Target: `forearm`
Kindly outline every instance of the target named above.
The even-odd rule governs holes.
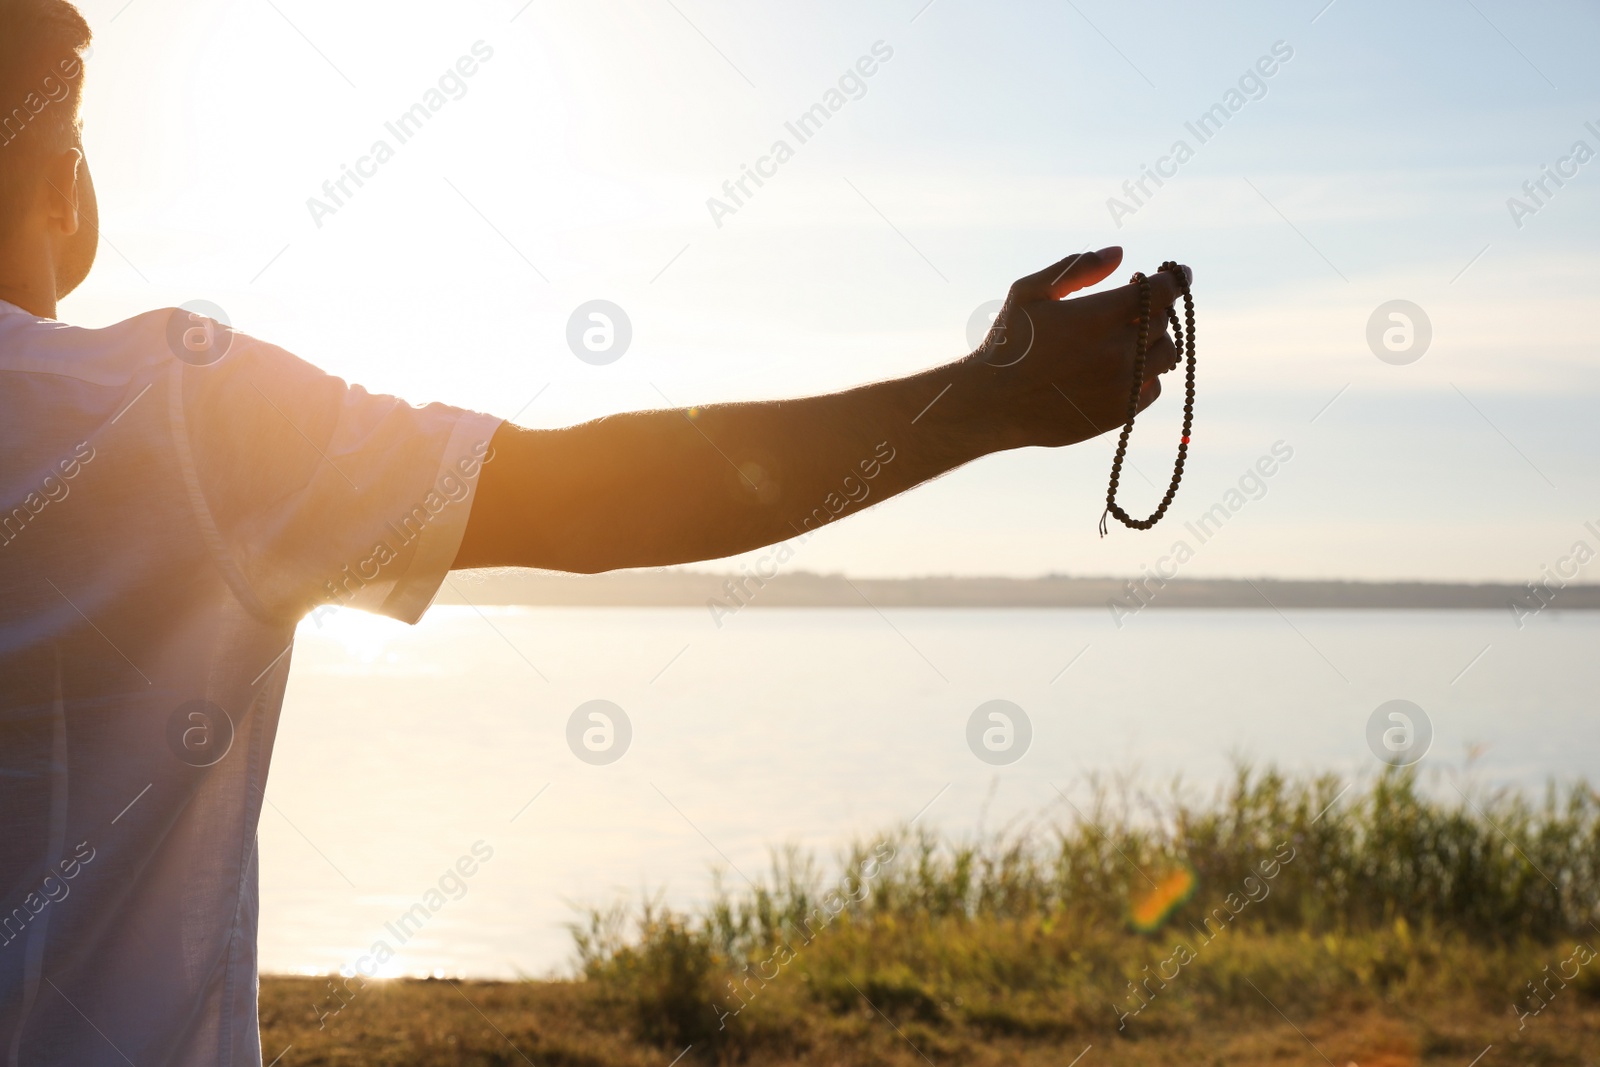
[[[505,426],[494,440],[495,460],[484,466],[478,496],[496,510],[511,504],[505,516],[474,515],[457,566],[518,565],[581,572],[674,564],[727,556],[810,532],[984,455],[1020,444],[997,417],[992,369],[970,359],[904,378],[813,398],[622,414],[559,430],[535,431]]]

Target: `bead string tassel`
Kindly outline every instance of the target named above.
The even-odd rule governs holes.
[[[1110,476],[1105,508],[1098,529],[1102,538],[1108,534],[1108,516],[1112,516],[1129,528],[1150,529],[1164,516],[1174,498],[1182,477],[1191,436],[1195,390],[1195,317],[1193,300],[1187,277],[1176,262],[1168,261],[1161,264],[1158,270],[1175,274],[1179,281],[1185,311],[1184,322],[1179,322],[1175,309],[1168,308],[1168,318],[1173,330],[1175,347],[1179,356],[1186,359],[1185,404],[1181,435],[1170,483],[1158,507],[1147,519],[1134,519],[1115,500],[1129,439],[1137,413],[1149,340],[1151,292],[1149,277],[1137,271],[1130,280],[1139,286],[1140,317],[1134,369],[1127,418],[1120,434]]]

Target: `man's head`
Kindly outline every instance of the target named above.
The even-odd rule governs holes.
[[[66,295],[83,280],[93,262],[98,234],[97,203],[83,154],[79,116],[84,54],[92,35],[78,10],[65,0],[0,0],[0,298],[17,304],[30,299],[29,309],[53,315],[55,298]]]

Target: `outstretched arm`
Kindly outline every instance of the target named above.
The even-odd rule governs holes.
[[[455,567],[520,566],[586,573],[720,558],[806,533],[992,452],[1033,445],[1060,446],[1096,436],[1123,422],[1131,383],[1137,322],[1137,295],[1132,285],[1065,301],[1065,295],[1105,279],[1121,261],[1120,248],[1071,257],[1015,284],[985,345],[967,358],[914,375],[828,395],[789,400],[627,413],[557,430],[531,430],[505,424],[492,440],[493,460],[485,465]],[[1160,393],[1157,375],[1176,364],[1172,342],[1163,332],[1152,341],[1140,403],[1147,406]],[[1160,273],[1151,278],[1153,330],[1179,292],[1175,277]]]

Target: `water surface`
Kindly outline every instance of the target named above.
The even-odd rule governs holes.
[[[1594,712],[1600,615],[1549,613],[1517,631],[1508,612],[1145,611],[1118,630],[1104,611],[1020,609],[746,609],[716,626],[702,608],[555,608],[436,606],[416,628],[346,610],[301,626],[262,822],[261,969],[324,972],[354,965],[380,937],[398,951],[382,973],[510,976],[565,967],[571,906],[650,888],[679,903],[704,898],[717,863],[734,883],[764,870],[769,847],[792,841],[829,855],[841,841],[915,818],[958,835],[1043,813],[1072,815],[1063,798],[1085,806],[1092,774],[1133,773],[1155,790],[1179,776],[1199,796],[1228,778],[1233,757],[1366,777],[1378,767],[1365,742],[1368,716],[1386,699],[1409,698],[1427,711],[1436,736],[1424,765],[1440,789],[1467,770],[1478,784],[1538,790],[1548,777],[1594,776],[1600,726]],[[981,702],[1009,699],[1029,714],[1034,738],[1020,761],[1000,768],[981,763],[966,746],[967,719]],[[627,754],[610,765],[586,765],[568,747],[565,727],[574,708],[595,698],[623,707],[634,731]],[[425,897],[478,841],[494,853],[468,877],[445,877],[445,892]],[[420,901],[434,905],[422,927],[386,928]]]

